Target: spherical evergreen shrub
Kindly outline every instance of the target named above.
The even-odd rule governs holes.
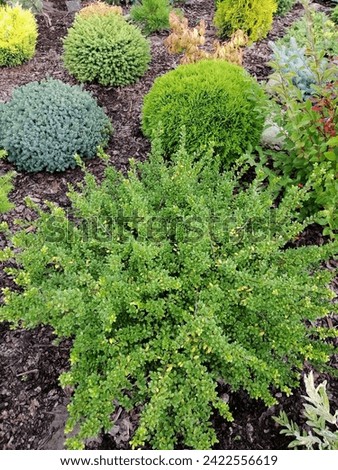
[[[0,6],[0,66],[16,66],[32,58],[35,52],[37,38],[38,34],[36,21],[32,12],[28,10],[24,10],[21,6],[17,5],[13,7],[6,5],[4,6]]]
[[[159,122],[163,131],[162,142],[166,152],[175,151],[180,142],[183,127],[185,127],[187,147],[192,151],[198,150],[209,147],[212,141],[216,152],[228,161],[233,160],[251,145],[258,144],[262,131],[265,115],[262,109],[266,99],[262,90],[255,80],[241,67],[222,60],[204,60],[193,64],[183,65],[156,79],[152,88],[145,98],[142,113],[142,125],[145,136],[151,137],[159,129]]]
[[[65,170],[77,166],[74,157],[76,153],[85,158],[91,158],[96,155],[97,147],[106,145],[112,129],[110,121],[91,95],[77,86],[71,86],[60,81],[51,79],[41,82],[32,82],[16,89],[13,94],[12,100],[0,107],[0,147],[7,151],[9,161],[14,163],[18,169],[33,172],[44,170],[52,172]]]
[[[64,62],[66,69],[81,82],[90,81],[97,81],[103,85],[121,86],[133,83],[144,74],[150,61],[150,48],[149,43],[143,36],[140,30],[134,26],[126,22],[124,18],[114,13],[109,14],[85,16],[77,15],[73,26],[69,29],[68,34],[64,41]]]
[[[229,37],[235,32],[240,29],[247,35],[252,42],[260,39],[266,37],[272,26],[273,16],[277,9],[277,5],[275,0],[246,0],[221,0],[217,5],[214,21],[219,33],[220,37]]]

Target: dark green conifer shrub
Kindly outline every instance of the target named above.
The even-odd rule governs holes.
[[[75,153],[85,158],[93,158],[97,153],[97,147],[107,145],[112,128],[108,118],[91,95],[77,86],[71,86],[58,80],[49,79],[41,82],[32,82],[14,90],[12,99],[0,107],[0,147],[7,151],[9,161],[14,163],[19,170],[34,172],[45,170],[52,172],[76,167]]]
[[[296,0],[277,0],[277,10],[276,15],[284,16],[284,15],[290,11],[294,4],[295,4]]]
[[[288,188],[277,209],[273,204],[279,182],[275,179],[267,188],[261,169],[253,182],[244,187],[240,182],[242,173],[220,172],[220,165],[210,151],[194,165],[194,157],[181,148],[170,164],[164,164],[157,143],[149,162],[133,166],[126,178],[109,166],[102,184],[97,184],[94,176],[87,173],[81,191],[72,190],[70,195],[75,223],[69,220],[64,210],[50,203],[50,213],[40,211],[35,233],[23,231],[12,238],[13,253],[4,253],[7,258],[15,257],[20,269],[7,269],[20,287],[21,293],[4,289],[5,305],[0,311],[0,318],[28,328],[41,324],[51,325],[59,337],[73,337],[69,371],[62,375],[61,383],[74,388],[66,431],[76,430],[76,436],[68,441],[68,448],[80,448],[84,439],[112,426],[110,418],[117,403],[127,409],[143,404],[139,425],[131,444],[139,448],[149,441],[154,449],[172,449],[178,441],[193,449],[208,449],[217,441],[210,419],[216,408],[225,419],[231,420],[231,410],[217,393],[217,385],[220,379],[234,390],[245,389],[252,398],[261,398],[268,406],[274,403],[271,386],[290,394],[290,388],[298,385],[304,360],[314,364],[325,364],[333,348],[321,339],[336,332],[316,327],[316,320],[330,313],[335,307],[330,301],[335,295],[328,287],[334,273],[320,269],[320,263],[336,252],[333,244],[295,249],[285,247],[306,226],[297,222],[297,208],[306,194],[304,189]]]
[[[169,152],[175,151],[179,145],[181,130],[184,125],[186,131],[186,141],[188,150],[195,151],[202,147],[207,149],[212,141],[216,152],[223,156],[225,161],[233,160],[250,146],[254,146],[258,144],[262,132],[265,116],[263,109],[265,102],[265,95],[255,80],[241,67],[222,60],[204,60],[193,64],[183,65],[156,79],[152,88],[145,98],[142,113],[142,127],[145,134],[150,138],[158,129],[158,123],[161,122],[163,127],[163,144],[165,151]]]
[[[122,16],[112,13],[105,15],[95,15],[85,16],[77,15],[73,25],[69,30],[64,42],[64,62],[66,69],[81,82],[90,81],[96,81],[103,85],[122,86],[136,82],[147,70],[150,59],[150,48],[148,40],[144,38],[140,30],[127,22]]]
[[[266,37],[272,26],[273,16],[277,9],[277,4],[275,0],[218,0],[214,20],[216,26],[221,37],[229,37],[238,30],[242,30],[247,35],[252,42]]]
[[[159,31],[170,28],[169,21],[170,5],[169,0],[142,0],[138,2],[131,8],[130,13],[132,20],[139,24],[145,34],[150,34],[154,32]]]

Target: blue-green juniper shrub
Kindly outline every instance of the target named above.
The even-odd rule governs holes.
[[[31,172],[46,170],[50,172],[63,171],[76,166],[75,154],[79,154],[82,158],[94,158],[97,154],[97,147],[107,145],[112,127],[109,119],[91,95],[78,86],[71,86],[58,80],[49,79],[39,82],[31,82],[14,90],[12,98],[9,102],[0,106],[0,148],[7,150],[7,158],[20,170]]]

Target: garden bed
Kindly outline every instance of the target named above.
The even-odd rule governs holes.
[[[10,330],[8,324],[1,324],[0,329],[0,449],[61,449],[64,442],[63,430],[66,418],[66,406],[70,397],[70,390],[62,390],[58,383],[58,376],[67,369],[70,347],[69,340],[54,345],[55,338],[50,328],[42,327],[31,330]],[[168,53],[163,43],[166,33],[151,35],[152,62],[146,75],[134,85],[121,88],[104,87],[96,84],[85,85],[85,89],[91,91],[111,119],[115,130],[107,150],[112,164],[124,173],[128,168],[128,162],[131,157],[141,161],[146,159],[151,146],[140,130],[140,111],[144,95],[148,92],[155,78],[176,67],[180,59]],[[219,441],[216,449],[285,449],[290,441],[279,434],[280,428],[271,418],[283,409],[291,419],[299,420],[304,389],[300,388],[290,397],[276,393],[279,404],[268,409],[262,402],[251,399],[244,392],[232,393],[225,387],[220,387],[220,392],[229,403],[234,417],[233,423],[229,424],[216,415],[213,419]],[[31,61],[18,67],[0,69],[0,102],[9,100],[14,87],[50,76],[71,84],[77,83],[64,69],[61,58],[62,50],[62,40],[73,21],[74,13],[68,13],[64,0],[50,0],[46,16],[39,16],[39,36],[36,56]],[[31,174],[17,173],[10,198],[15,204],[15,209],[1,217],[15,230],[15,219],[33,220],[34,212],[24,204],[25,197],[30,196],[34,202],[42,206],[45,200],[53,201],[64,207],[70,205],[66,194],[69,183],[76,183],[82,180],[83,172],[79,168],[58,174],[41,173]],[[244,67],[260,81],[266,79],[270,71],[267,65],[271,53],[268,42],[282,36],[286,27],[301,16],[302,8],[297,4],[292,11],[282,18],[277,18],[268,37],[246,49],[244,56]],[[118,407],[115,416],[115,423],[111,433],[89,442],[86,447],[98,449],[125,449],[138,421],[137,409],[128,414]],[[214,0],[189,0],[182,8],[192,26],[202,19],[206,21],[208,28],[207,41],[212,42],[216,33],[212,25]],[[318,226],[314,226],[305,232],[299,240],[298,244],[322,244],[324,239]],[[323,373],[315,378],[328,380],[328,388],[333,409],[338,409],[338,380]],[[88,169],[99,179],[103,176],[104,164],[99,158],[88,162]],[[12,286],[11,279],[0,269],[0,287]],[[12,165],[0,160],[0,175],[12,169]],[[327,12],[330,2],[322,2],[321,9]],[[0,238],[0,249],[6,246],[5,238]],[[333,262],[328,267],[335,270],[338,266]]]

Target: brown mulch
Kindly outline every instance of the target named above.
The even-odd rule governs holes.
[[[0,324],[0,449],[60,449],[63,445],[63,429],[66,417],[66,406],[70,397],[58,385],[58,376],[67,369],[71,342],[67,340],[57,344],[50,328],[42,327],[31,330],[10,330],[8,324]],[[111,119],[115,130],[107,150],[112,164],[122,171],[126,171],[131,157],[141,160],[146,160],[150,147],[140,130],[140,112],[143,98],[156,78],[179,64],[179,58],[168,54],[163,44],[166,33],[151,36],[152,60],[149,70],[141,80],[134,85],[122,88],[105,87],[95,84],[86,84],[84,88],[92,92]],[[279,429],[270,417],[283,408],[291,418],[298,419],[302,403],[301,395],[304,391],[301,387],[291,399],[276,393],[280,405],[267,410],[262,403],[250,399],[243,393],[231,393],[226,389],[219,391],[228,396],[235,420],[230,425],[215,415],[214,420],[220,442],[217,449],[285,449],[289,441],[279,435]],[[39,35],[36,55],[31,61],[19,67],[0,70],[0,102],[9,100],[14,88],[32,81],[52,77],[73,84],[77,83],[65,70],[62,63],[62,40],[73,20],[74,14],[68,13],[64,0],[52,0],[48,2],[47,15],[38,17]],[[34,213],[24,205],[24,198],[29,195],[36,203],[43,205],[43,200],[51,200],[65,207],[69,204],[66,192],[69,183],[79,182],[82,178],[81,169],[75,169],[59,174],[38,173],[34,174],[17,173],[11,198],[16,207],[1,218],[15,229],[14,218],[32,220]],[[268,42],[282,36],[285,28],[302,15],[302,8],[297,4],[291,13],[282,18],[276,18],[273,28],[267,39],[253,45],[245,51],[244,64],[248,71],[259,80],[265,80],[270,70],[266,64],[270,57]],[[115,422],[110,433],[88,443],[88,448],[111,449],[128,448],[128,441],[137,424],[138,416],[137,410],[130,414],[118,408],[115,414]],[[188,0],[181,6],[192,27],[204,18],[208,27],[207,40],[212,41],[216,35],[212,22],[215,0]],[[306,233],[304,243],[322,243],[323,239],[318,227]],[[98,158],[88,163],[88,167],[98,178],[102,177],[104,165]],[[328,376],[329,388],[333,402],[338,409],[338,382]],[[11,286],[11,281],[0,268],[0,287]],[[14,168],[8,163],[0,160],[0,174]],[[6,245],[6,240],[0,236],[0,249]],[[321,1],[324,9],[330,6],[330,2]]]

